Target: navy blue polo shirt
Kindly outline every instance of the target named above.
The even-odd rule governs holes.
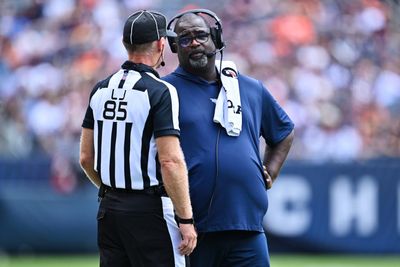
[[[268,200],[263,175],[263,168],[259,150],[259,139],[261,135],[269,145],[277,144],[290,134],[294,126],[291,120],[266,89],[261,82],[244,75],[238,74],[242,111],[242,131],[238,137],[227,136],[225,129],[213,121],[215,102],[218,96],[220,88],[217,82],[210,82],[191,74],[178,67],[174,72],[162,78],[176,87],[178,93],[180,110],[179,115],[181,134],[181,143],[189,173],[190,192],[196,226],[199,232],[210,232],[230,230],[246,230],[263,232],[262,221],[268,207]]]

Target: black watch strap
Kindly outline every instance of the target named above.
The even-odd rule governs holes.
[[[193,218],[187,219],[181,218],[176,215],[175,216],[175,220],[177,221],[178,225],[181,224],[194,224],[194,220]]]

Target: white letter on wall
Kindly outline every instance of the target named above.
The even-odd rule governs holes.
[[[282,175],[274,184],[272,190],[268,191],[269,197],[269,208],[267,214],[264,219],[264,227],[274,233],[286,236],[293,236],[300,235],[307,231],[310,226],[311,220],[311,212],[309,203],[311,199],[311,189],[306,179],[299,176],[294,176]]]
[[[378,213],[378,187],[375,181],[371,178],[366,176],[359,180],[357,184],[353,184],[351,179],[341,176],[332,182],[333,183],[330,189],[330,226],[334,235],[340,236],[344,236],[350,233],[354,222],[356,233],[361,236],[368,236],[372,234],[377,227]]]

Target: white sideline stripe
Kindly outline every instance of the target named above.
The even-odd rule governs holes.
[[[181,241],[181,236],[179,230],[179,229],[174,218],[174,215],[172,202],[170,198],[166,197],[161,197],[163,210],[163,216],[167,224],[168,230],[172,243],[173,248],[174,258],[175,267],[185,267],[185,257],[179,253],[179,245]]]

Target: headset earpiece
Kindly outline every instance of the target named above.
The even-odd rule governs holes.
[[[167,37],[168,42],[170,49],[172,53],[177,53],[177,48],[176,37]]]
[[[217,15],[213,12],[209,10],[205,9],[193,9],[178,14],[171,19],[167,26],[167,29],[172,31],[172,26],[173,22],[181,17],[186,14],[192,13],[197,15],[198,14],[205,14],[214,19],[216,23],[216,27],[210,27],[210,34],[213,41],[215,45],[217,50],[219,49],[223,49],[225,46],[223,39],[222,32],[222,27],[221,22]],[[168,37],[168,42],[172,53],[177,53],[177,48],[176,37]]]
[[[221,31],[217,28],[215,27],[211,27],[210,30],[210,34],[213,41],[216,47],[216,49],[221,49],[224,45],[222,39]]]

